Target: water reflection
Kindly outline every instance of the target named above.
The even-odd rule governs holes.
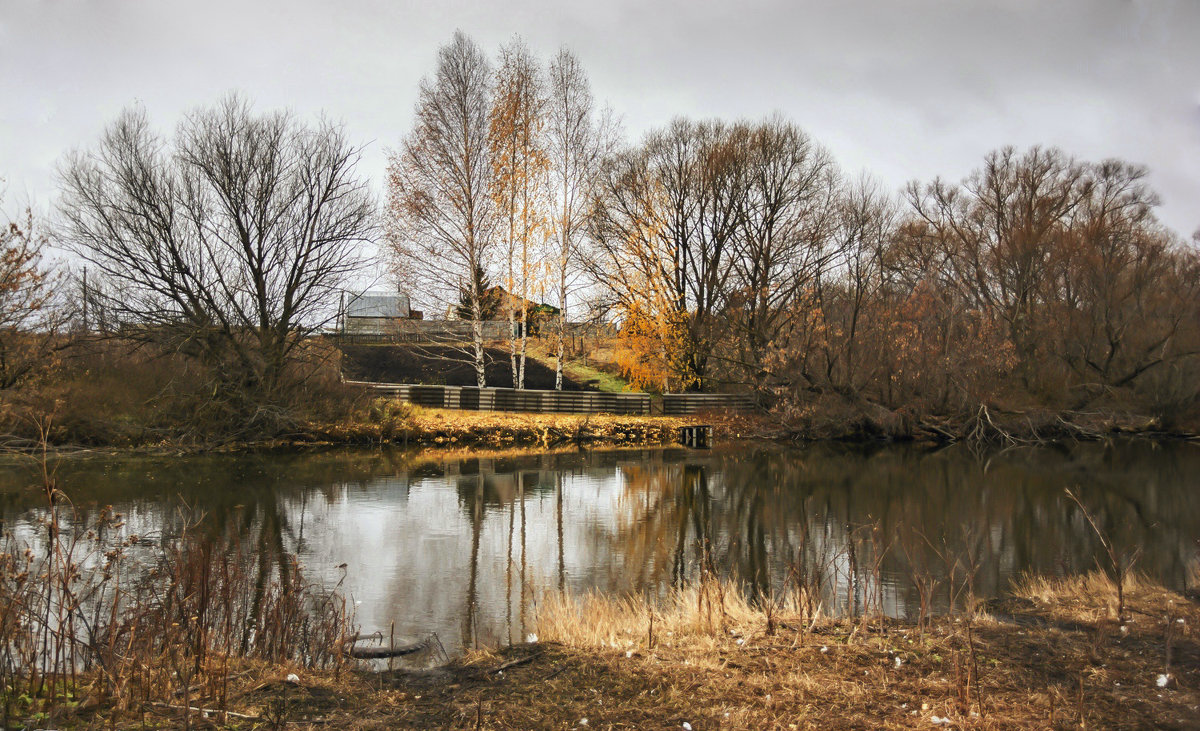
[[[59,479],[82,515],[110,503],[127,516],[126,532],[152,537],[176,534],[196,512],[206,516],[200,527],[215,537],[235,535],[257,547],[262,582],[290,567],[281,557],[296,551],[309,577],[331,587],[344,579],[364,631],[395,629],[397,637],[418,638],[434,630],[448,649],[521,640],[531,629],[538,598],[548,590],[660,593],[709,573],[735,577],[751,596],[765,596],[797,583],[816,588],[824,609],[841,612],[884,611],[897,616],[916,615],[923,603],[942,610],[967,589],[983,597],[997,594],[1021,571],[1060,575],[1091,570],[1101,555],[1099,541],[1062,490],[1074,489],[1118,547],[1142,549],[1137,568],[1179,589],[1195,582],[1200,521],[1200,451],[1195,445],[1122,444],[1026,449],[981,456],[964,449],[929,451],[903,446],[867,449],[825,445],[801,450],[751,446],[707,452],[664,450],[579,453],[431,461],[397,450],[163,459],[96,459],[59,464]],[[0,476],[0,516],[8,529],[29,534],[40,505],[26,468],[10,465]]]

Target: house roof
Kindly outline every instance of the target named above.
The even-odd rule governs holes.
[[[368,292],[349,296],[346,306],[346,316],[351,317],[390,318],[405,318],[409,316],[409,297],[405,294],[375,293]]]

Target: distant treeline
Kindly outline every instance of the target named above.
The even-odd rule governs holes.
[[[652,389],[751,390],[783,409],[802,410],[814,400],[838,399],[921,413],[962,414],[996,400],[1018,408],[1085,409],[1100,404],[1173,417],[1194,409],[1200,387],[1200,283],[1197,250],[1158,222],[1145,168],[1116,160],[1082,162],[1055,148],[997,149],[963,182],[914,182],[894,194],[867,177],[848,177],[824,148],[793,122],[776,116],[757,122],[677,119],[636,143],[623,142],[610,117],[597,110],[578,62],[563,50],[545,67],[519,40],[502,49],[497,68],[470,39],[460,34],[441,50],[435,74],[422,82],[416,125],[392,159],[387,216],[391,259],[402,279],[425,296],[459,302],[460,312],[485,309],[486,281],[499,280],[512,292],[555,292],[562,309],[620,325],[620,364],[629,380]],[[525,346],[513,339],[514,375]]]
[[[1080,162],[1055,149],[1000,149],[963,182],[911,183],[896,197],[863,179],[846,180],[825,151],[786,120],[771,119],[761,123],[677,122],[607,161],[598,183],[590,255],[585,262],[625,324],[632,372],[648,383],[662,377],[681,386],[703,389],[745,387],[798,403],[828,393],[921,412],[958,413],[992,400],[1081,410],[1097,403],[1120,403],[1166,415],[1194,405],[1200,382],[1200,256],[1153,216],[1158,200],[1145,183],[1146,169],[1118,161]]]
[[[136,108],[119,115],[94,145],[67,154],[58,167],[61,195],[48,222],[30,213],[0,230],[0,383],[9,417],[23,397],[39,423],[69,402],[64,384],[122,372],[118,353],[129,352],[124,400],[186,422],[204,415],[204,434],[224,428],[243,434],[285,433],[336,384],[336,354],[309,337],[336,313],[337,295],[364,268],[386,274],[426,312],[454,312],[464,322],[446,348],[474,368],[478,386],[486,386],[484,319],[505,319],[511,382],[523,388],[531,302],[563,313],[539,336],[551,339],[561,385],[567,322],[604,322],[617,328],[617,363],[631,383],[655,390],[748,391],[787,416],[837,402],[918,415],[969,415],[985,404],[1056,410],[1121,409],[1173,421],[1195,416],[1200,385],[1200,263],[1196,248],[1158,222],[1145,168],[1117,160],[1083,162],[1058,149],[996,150],[963,182],[914,182],[894,193],[865,177],[848,177],[825,148],[790,120],[737,121],[676,119],[637,142],[626,142],[612,114],[596,103],[580,61],[564,48],[545,63],[518,39],[505,46],[494,60],[461,32],[440,49],[433,72],[421,81],[413,126],[392,151],[382,206],[358,170],[359,147],[328,119],[306,122],[287,112],[260,113],[237,94],[187,115],[167,138]],[[47,247],[65,247],[87,266],[74,275],[46,263]],[[382,244],[379,260],[365,259],[368,244]],[[139,381],[155,391],[137,396],[129,390]]]

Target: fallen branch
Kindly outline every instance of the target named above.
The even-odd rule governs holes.
[[[351,645],[358,642],[368,640],[378,640],[382,641],[383,637],[382,632],[376,631],[376,632],[368,634],[357,633],[346,638],[342,641],[346,645]]]
[[[531,662],[542,654],[541,652],[536,652],[527,656],[505,662],[487,672],[493,674],[518,666],[526,664]]]
[[[959,440],[959,436],[949,430],[930,421],[921,421],[918,426],[919,428],[933,433],[950,442],[955,442]]]
[[[209,709],[191,706],[175,705],[159,702],[149,702],[150,706],[171,710],[192,712],[201,714],[206,717],[221,714],[242,720],[255,721],[263,721],[261,716],[239,713],[231,711],[214,709]]]

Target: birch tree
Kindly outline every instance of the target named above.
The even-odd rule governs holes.
[[[474,364],[478,387],[486,386],[483,326],[486,292],[482,291],[483,274],[492,263],[494,243],[494,208],[489,192],[489,116],[492,74],[488,60],[474,42],[459,31],[450,42],[439,50],[437,72],[421,82],[414,127],[398,152],[391,156],[388,172],[388,238],[394,263],[402,281],[440,309],[459,305],[470,313],[472,332],[469,354]]]
[[[540,268],[537,261],[548,233],[546,206],[546,175],[549,163],[545,147],[546,106],[545,81],[538,63],[520,39],[516,39],[501,50],[501,62],[496,74],[494,98],[490,116],[490,142],[492,173],[492,197],[497,208],[501,235],[506,245],[508,298],[506,308],[510,326],[510,355],[514,386],[523,390],[529,325],[528,299],[534,271]]]
[[[563,47],[549,65],[548,138],[549,167],[553,206],[553,253],[548,258],[548,269],[558,301],[559,313],[555,347],[556,371],[555,388],[562,390],[564,351],[568,310],[568,297],[575,263],[578,258],[579,240],[583,232],[596,178],[602,161],[611,150],[616,136],[615,125],[608,114],[597,114],[588,78],[576,56]]]

